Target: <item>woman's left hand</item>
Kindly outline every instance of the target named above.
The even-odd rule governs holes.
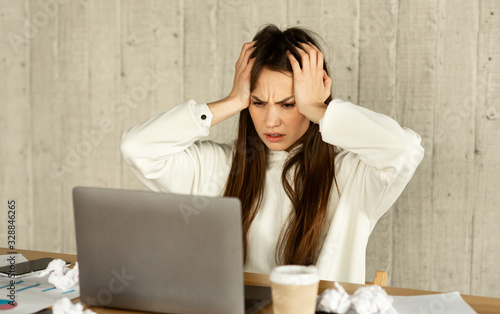
[[[323,54],[318,48],[311,44],[300,43],[301,46],[296,48],[301,57],[302,67],[301,69],[299,63],[290,51],[286,53],[293,69],[293,76],[295,101],[298,111],[307,117],[313,122],[318,123],[323,116],[326,109],[324,102],[331,94],[331,87],[332,81],[323,68]]]

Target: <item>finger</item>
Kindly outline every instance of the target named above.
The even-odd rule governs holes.
[[[290,63],[292,67],[294,77],[298,75],[300,72],[301,71],[299,62],[297,60],[293,54],[289,51],[287,49],[286,54]]]
[[[323,69],[324,63],[324,57],[323,53],[320,52],[318,55],[317,68],[319,70]]]
[[[256,41],[252,41],[254,42],[249,42],[244,44],[241,51],[240,56],[240,63],[242,63],[246,57],[244,56],[248,54],[248,51],[253,51],[254,47],[255,49],[254,45]]]
[[[308,41],[309,42],[307,42],[310,47],[318,51],[321,51],[319,48],[312,43]]]
[[[245,60],[245,56],[250,49],[253,49],[250,51],[253,51],[254,46],[256,42],[257,41],[251,41],[253,42],[248,42],[243,45],[238,59],[235,65],[235,68],[239,68],[241,65],[242,64],[246,64],[248,61],[248,57],[246,57],[246,62]]]
[[[246,51],[243,57],[243,58],[237,66],[236,69],[236,73],[242,73],[245,69],[248,64],[251,57],[251,55],[255,48],[250,48],[250,49]]]
[[[308,50],[308,53],[313,54],[313,50],[316,57],[316,63],[312,62],[311,63],[311,67],[314,67],[318,70],[316,71],[321,71],[323,70],[324,62],[324,55],[322,51],[313,44],[310,42],[308,42],[308,47],[309,45],[310,50]]]
[[[242,73],[242,77],[246,78],[244,79],[248,79],[250,78],[252,69],[255,62],[256,58],[251,58],[247,64],[245,68]]]
[[[243,44],[238,58],[236,63],[235,65],[236,69],[241,63],[243,59],[244,53],[246,49],[246,47],[248,44],[249,43],[244,43],[246,44]]]
[[[299,47],[295,47],[298,49],[296,49],[299,54],[301,58],[302,68],[303,71],[309,71],[310,67],[309,61],[310,63],[309,56],[304,50]]]
[[[300,44],[302,48],[307,54],[309,58],[309,65],[310,69],[314,71],[316,70],[317,62],[317,51],[313,48],[307,43],[303,43],[302,42],[298,43]]]
[[[251,47],[249,48],[245,51],[244,56],[242,63],[243,67],[247,65],[250,58],[252,54],[255,49],[255,47]]]
[[[324,55],[322,51],[314,45],[312,43],[308,42],[311,48],[315,50],[317,55],[317,69],[321,70],[323,69],[324,61]]]

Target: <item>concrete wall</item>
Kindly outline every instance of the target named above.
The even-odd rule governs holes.
[[[426,155],[414,178],[396,204],[380,221],[372,235],[367,251],[367,279],[372,279],[375,269],[388,270],[390,285],[443,291],[458,290],[463,293],[500,297],[500,150],[500,2],[495,0],[375,0],[244,1],[190,0],[167,1],[73,0],[1,0],[0,5],[0,183],[1,215],[0,234],[7,235],[7,199],[17,198],[17,248],[76,253],[70,189],[77,185],[145,189],[126,168],[119,154],[120,135],[125,129],[190,98],[205,103],[226,96],[232,85],[234,65],[243,43],[250,40],[262,24],[270,22],[282,27],[298,25],[307,27],[321,34],[334,79],[334,96],[388,115],[422,135]],[[236,121],[235,117],[212,128],[211,139],[225,142],[233,136]],[[5,247],[7,236],[0,236],[0,245]]]

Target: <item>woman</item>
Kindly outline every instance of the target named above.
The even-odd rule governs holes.
[[[242,223],[244,246],[245,272],[268,273],[278,264],[317,265],[321,279],[360,283],[365,282],[365,252],[369,236],[378,220],[397,199],[412,176],[424,153],[419,135],[388,117],[330,96],[331,81],[323,55],[311,33],[301,28],[292,28],[282,31],[273,25],[268,25],[256,34],[253,41],[244,45],[235,66],[235,75],[232,90],[226,98],[208,104],[189,101],[154,117],[124,133],[121,146],[123,157],[133,173],[151,190],[187,194],[238,197],[242,203]],[[237,140],[231,144],[222,144],[200,139],[209,134],[210,127],[240,112]]]

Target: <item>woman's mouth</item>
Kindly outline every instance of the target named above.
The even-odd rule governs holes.
[[[274,133],[267,133],[265,135],[268,141],[273,142],[277,142],[281,141],[284,137],[285,136],[284,134]]]

